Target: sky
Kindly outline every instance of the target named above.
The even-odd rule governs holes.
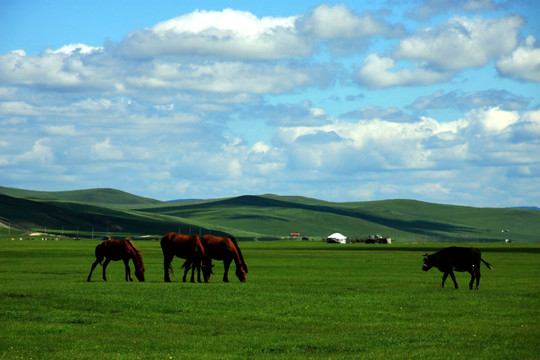
[[[480,207],[540,206],[540,4],[534,0],[399,0],[324,2],[307,1],[273,2],[251,1],[164,1],[0,0],[0,186],[46,191],[112,188],[159,200],[220,198],[250,194],[297,195],[338,202],[404,199]]]

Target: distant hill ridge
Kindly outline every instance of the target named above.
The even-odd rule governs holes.
[[[403,199],[377,201],[337,203],[299,196],[259,195],[247,195],[218,199],[165,202],[138,196],[114,189],[96,189],[44,192],[0,187],[0,222],[13,228],[28,229],[51,229],[89,234],[111,232],[120,236],[135,236],[145,234],[163,234],[170,231],[198,233],[225,233],[232,234],[239,239],[278,239],[287,237],[292,233],[299,233],[312,239],[320,239],[335,232],[340,232],[351,238],[364,237],[375,234],[391,237],[397,242],[430,241],[472,242],[493,241],[504,241],[507,237],[516,242],[538,242],[537,225],[540,221],[540,211],[505,208],[480,208],[430,203]],[[0,227],[0,233],[5,232],[5,227]]]
[[[0,187],[0,194],[3,194],[15,197],[30,199],[49,200],[56,200],[77,202],[93,204],[114,205],[150,205],[163,204],[163,202],[158,200],[138,196],[119,190],[108,188],[102,188],[78,190],[66,191],[41,191],[27,190],[5,187]]]

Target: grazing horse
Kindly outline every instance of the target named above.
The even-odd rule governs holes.
[[[141,253],[134,245],[130,239],[112,239],[104,241],[100,244],[96,246],[95,251],[96,260],[92,265],[91,270],[86,281],[91,282],[91,275],[98,263],[101,264],[105,257],[105,261],[103,265],[103,280],[107,282],[106,275],[106,269],[110,261],[112,260],[116,261],[123,260],[125,267],[125,277],[126,281],[133,281],[129,265],[129,259],[133,261],[135,268],[135,275],[139,281],[144,282],[145,280],[144,274],[145,269]]]
[[[212,273],[212,268],[211,259],[223,260],[224,268],[223,282],[229,282],[228,275],[228,271],[231,263],[234,259],[236,266],[236,275],[241,282],[246,282],[246,275],[248,271],[246,262],[245,262],[240,249],[237,244],[236,239],[232,236],[220,237],[209,235],[205,235],[200,237],[206,252],[206,257],[204,260],[202,265],[203,269],[204,281],[209,283],[210,276]],[[194,270],[193,263],[187,261],[184,265],[188,269],[191,265]]]
[[[192,270],[191,282],[194,282],[194,273],[195,267],[199,267],[202,261],[205,257],[205,250],[198,235],[187,235],[171,232],[165,235],[164,235],[161,241],[161,246],[164,258],[164,278],[165,282],[171,282],[168,272],[172,270],[171,263],[175,255],[186,260],[195,265]],[[186,267],[184,272],[183,281],[186,282],[186,278],[189,267]],[[200,271],[198,274],[198,282],[201,282]]]
[[[450,275],[454,283],[456,289],[458,289],[458,285],[453,271],[468,272],[471,274],[471,279],[468,287],[472,290],[474,281],[476,278],[476,285],[475,289],[478,290],[481,275],[480,272],[480,266],[482,261],[490,270],[494,270],[492,266],[484,260],[482,259],[480,250],[476,248],[452,247],[447,247],[431,255],[427,254],[424,255],[424,263],[422,269],[423,271],[427,271],[433,267],[435,267],[444,273],[442,279],[441,288],[444,287],[445,279]]]

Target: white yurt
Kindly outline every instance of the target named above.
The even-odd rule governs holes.
[[[347,241],[347,237],[339,233],[334,233],[328,236],[327,237],[327,243],[336,243],[345,244]]]

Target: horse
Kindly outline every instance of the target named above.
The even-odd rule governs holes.
[[[95,251],[96,260],[92,265],[91,270],[86,281],[90,282],[92,273],[99,262],[100,266],[105,257],[105,261],[103,264],[103,280],[107,282],[106,275],[106,269],[110,261],[112,260],[116,261],[123,260],[125,267],[125,277],[126,281],[133,281],[129,265],[129,259],[133,261],[135,268],[135,275],[140,282],[144,282],[145,278],[144,274],[145,270],[142,254],[134,245],[130,239],[109,239],[96,246]]]
[[[191,282],[194,282],[194,273],[195,267],[199,267],[202,261],[205,257],[205,250],[198,235],[187,235],[171,232],[163,236],[161,240],[161,246],[164,258],[164,282],[171,282],[169,275],[169,271],[172,271],[171,263],[175,255],[186,260],[195,265],[192,270]],[[186,278],[189,267],[186,267],[184,272],[183,281],[186,282]],[[201,282],[200,273],[198,271],[198,282]]]
[[[203,274],[205,282],[209,282],[210,276],[213,273],[211,261],[212,259],[223,260],[224,268],[223,282],[229,282],[228,275],[228,271],[231,263],[234,259],[236,266],[236,275],[241,282],[246,282],[246,275],[248,272],[247,265],[239,248],[235,238],[232,236],[220,237],[209,235],[202,235],[201,240],[206,252],[206,256],[202,264]],[[183,265],[187,269],[191,266],[193,271],[196,266],[188,260]]]

